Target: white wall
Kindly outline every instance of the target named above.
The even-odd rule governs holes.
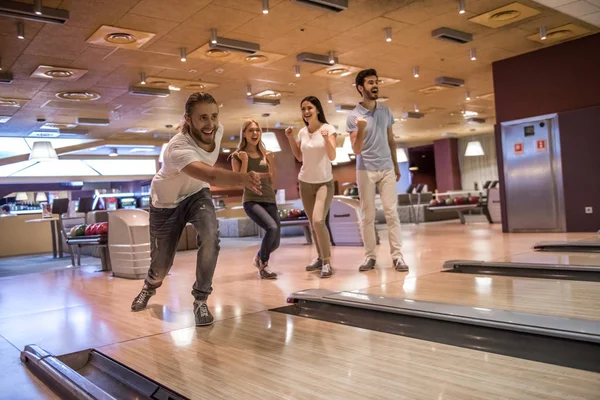
[[[463,190],[467,190],[474,189],[474,182],[477,182],[480,190],[484,183],[489,180],[498,180],[498,173],[496,153],[495,139],[493,134],[482,135],[459,138],[459,159],[461,174],[461,181]],[[478,140],[481,144],[485,153],[483,156],[465,157],[464,155],[468,142]]]

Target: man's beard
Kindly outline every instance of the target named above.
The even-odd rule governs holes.
[[[368,100],[377,100],[378,98],[378,92],[374,93],[370,91],[368,91],[366,92]]]
[[[213,131],[211,137],[208,141],[204,138],[205,134],[201,132],[202,131],[197,129],[192,125],[190,125],[190,134],[197,140],[203,143],[203,144],[210,145],[214,144],[215,135],[217,127],[213,128]]]

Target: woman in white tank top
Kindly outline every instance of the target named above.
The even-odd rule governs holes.
[[[320,270],[321,279],[331,277],[333,271],[331,265],[331,239],[325,222],[327,217],[334,192],[334,188],[331,162],[336,158],[336,135],[335,128],[327,123],[322,106],[318,98],[309,95],[301,101],[301,109],[303,120],[306,126],[299,131],[297,139],[293,138],[293,129],[288,127],[285,131],[296,159],[302,163],[302,167],[298,177],[300,185],[300,193],[304,208],[311,224],[312,232],[318,255],[311,265],[306,267],[307,271]]]

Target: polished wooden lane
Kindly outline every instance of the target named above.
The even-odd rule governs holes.
[[[499,276],[480,276],[469,274],[440,272],[424,276],[407,278],[402,281],[384,284],[360,290],[360,292],[378,295],[408,298],[418,300],[515,311],[521,312],[600,321],[600,283],[593,282],[524,278]]]
[[[193,326],[191,287],[194,280],[196,252],[178,252],[171,273],[150,302],[148,309],[134,314],[129,309],[132,300],[142,286],[142,281],[115,278],[106,273],[95,272],[96,267],[46,271],[42,273],[0,278],[0,334],[17,349],[22,349],[25,345],[34,343],[57,355],[132,340]],[[495,260],[515,254],[529,252],[533,244],[541,240],[574,240],[590,236],[581,234],[515,235],[503,235],[498,226],[447,224],[403,226],[404,251],[406,260],[411,266],[411,273],[399,273],[392,269],[386,232],[381,231],[382,243],[379,247],[379,265],[375,270],[360,274],[356,269],[363,258],[363,249],[359,247],[333,247],[334,277],[326,280],[319,279],[318,274],[304,271],[304,267],[315,257],[314,247],[305,245],[302,238],[283,238],[281,246],[273,256],[271,265],[279,274],[279,279],[272,281],[259,280],[251,261],[260,244],[257,238],[223,239],[211,297],[208,302],[217,321],[237,317],[283,305],[290,292],[312,288],[324,288],[334,290],[354,290],[402,281],[406,278],[419,277],[440,271],[444,261],[448,259],[472,259]],[[12,363],[19,354],[3,353]],[[65,265],[70,264],[70,259],[65,259]]]
[[[600,392],[599,374],[408,338],[341,325],[271,312],[262,312],[219,322],[207,329],[190,328],[105,347],[99,350],[193,399],[375,399],[561,399],[597,399]]]
[[[537,251],[518,254],[514,254],[503,258],[497,261],[517,263],[549,264],[566,265],[599,266],[600,266],[600,253],[570,252],[546,252]]]
[[[96,268],[77,268],[0,279],[0,334],[21,350],[27,344],[35,343],[56,354],[61,354],[133,339],[186,327],[193,326],[191,286],[195,276],[195,251],[177,253],[171,273],[150,303],[148,309],[138,313],[129,312],[130,303],[141,287],[143,281],[114,278],[106,273],[94,272]],[[391,268],[386,232],[382,231],[382,243],[378,250],[380,255],[378,268],[366,273],[359,273],[356,268],[363,258],[363,249],[359,247],[333,247],[334,273],[332,279],[320,280],[318,274],[304,271],[304,267],[316,256],[314,247],[305,245],[302,238],[283,238],[281,247],[273,256],[271,265],[279,274],[279,279],[272,281],[259,280],[251,261],[260,244],[256,238],[224,239],[214,280],[214,291],[209,303],[217,320],[239,316],[282,305],[291,292],[311,288],[322,288],[334,290],[354,290],[402,280],[406,277],[420,276],[439,271],[444,261],[451,258],[496,259],[528,250],[538,240],[576,239],[584,236],[571,234],[533,235],[503,235],[498,227],[451,224],[404,226],[403,235],[406,259],[411,266],[411,273],[400,273]]]

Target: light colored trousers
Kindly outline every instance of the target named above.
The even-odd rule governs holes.
[[[399,258],[402,254],[401,225],[397,210],[397,202],[396,179],[394,169],[377,171],[357,170],[357,181],[360,199],[361,211],[361,228],[363,239],[365,246],[365,257],[369,258],[376,259],[375,215],[376,211],[375,205],[376,189],[378,189],[382,203],[386,222],[388,229],[388,235],[391,255],[393,259]]]
[[[326,224],[326,220],[334,194],[334,182],[332,180],[327,182],[313,184],[300,181],[300,193],[303,205],[311,226],[313,239],[316,247],[319,258],[327,262],[331,259],[331,241],[328,229]]]

